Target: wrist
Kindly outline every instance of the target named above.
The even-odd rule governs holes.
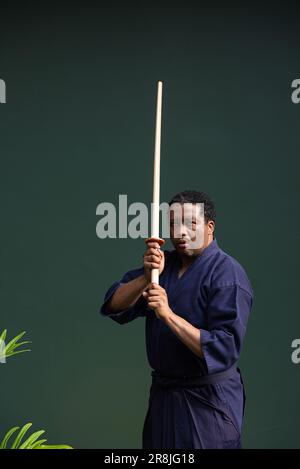
[[[145,273],[140,276],[140,280],[141,288],[144,289],[145,289],[150,282],[150,281],[147,277],[146,273]]]
[[[162,316],[163,322],[167,325],[169,326],[173,322],[172,320],[175,315],[175,314],[171,309],[169,306],[166,311]]]

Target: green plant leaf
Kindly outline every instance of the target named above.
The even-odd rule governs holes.
[[[15,351],[10,352],[7,354],[5,354],[6,357],[10,357],[18,354],[26,352],[30,352],[32,350],[30,349],[23,349],[25,350]]]
[[[14,349],[21,346],[22,345],[30,343],[32,343],[32,341],[25,341],[15,344]]]
[[[30,349],[16,350],[18,348],[26,344],[33,343],[30,341],[26,341],[18,342],[23,336],[26,332],[24,331],[14,337],[6,346],[4,341],[4,347],[2,346],[0,350],[0,357],[1,361],[4,358],[10,357],[19,353],[22,353],[31,351]],[[6,337],[7,330],[6,329],[1,333],[1,337],[3,341]]]
[[[41,446],[34,448],[37,449],[74,449],[70,446],[66,445],[41,445]]]
[[[6,335],[7,333],[7,329],[4,329],[1,334],[0,337],[0,341],[3,340],[1,341],[5,341]]]
[[[22,332],[12,339],[6,346],[6,352],[8,352],[12,349],[13,349],[15,345],[18,341],[18,340],[22,338],[26,332],[27,331],[24,331]]]
[[[19,432],[11,447],[11,449],[16,449],[18,448],[20,444],[22,439],[28,430],[32,425],[32,423],[28,423],[24,425]]]
[[[42,434],[45,433],[45,430],[39,430],[41,431],[37,431],[30,435],[19,447],[19,449],[30,449],[31,447]]]
[[[12,449],[74,449],[68,445],[46,445],[47,439],[39,439],[41,435],[45,433],[45,430],[40,430],[33,433],[22,443],[22,440],[30,427],[31,427],[32,423],[26,423],[20,430],[20,427],[14,427],[7,432],[0,446],[0,449],[6,449],[8,441],[14,433],[18,430],[19,431],[13,443],[10,447]]]
[[[12,428],[7,432],[2,441],[0,447],[0,449],[6,449],[6,447],[7,443],[10,438],[20,427],[17,426]]]
[[[42,440],[38,440],[29,447],[25,448],[26,449],[39,449],[38,447],[42,445],[46,442],[47,442],[47,439],[40,439]]]

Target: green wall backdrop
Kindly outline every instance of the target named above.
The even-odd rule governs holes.
[[[16,357],[1,365],[0,435],[12,426],[32,421],[35,429],[45,428],[50,442],[65,443],[84,448],[141,448],[141,432],[148,401],[150,373],[145,351],[143,318],[122,326],[98,314],[106,289],[127,270],[141,266],[145,240],[115,239],[101,240],[96,237],[96,206],[103,201],[118,203],[118,194],[128,194],[128,202],[141,201],[147,204],[151,201],[156,87],[158,79],[164,82],[162,142],[161,197],[165,202],[176,192],[190,188],[207,191],[217,204],[217,239],[220,246],[243,264],[253,284],[255,300],[240,364],[247,387],[247,402],[243,446],[250,448],[300,447],[298,400],[300,366],[291,362],[291,341],[300,337],[300,320],[298,303],[299,227],[299,129],[300,105],[291,103],[291,81],[300,77],[298,12],[288,3],[263,8],[257,4],[203,6],[197,1],[130,1],[126,2],[14,3],[1,7],[0,48],[0,76],[7,84],[7,104],[0,104],[0,329],[7,327],[11,337],[24,329],[32,342],[32,352]]]

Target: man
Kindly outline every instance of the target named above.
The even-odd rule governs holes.
[[[216,213],[214,204],[205,193],[194,191],[185,191],[176,195],[170,202],[170,237],[175,250],[162,252],[161,245],[164,240],[149,238],[146,242],[148,248],[145,253],[143,267],[127,272],[120,281],[115,282],[106,293],[101,312],[122,325],[140,316],[146,316],[146,341],[148,361],[153,370],[148,409],[143,428],[143,448],[152,449],[241,448],[241,434],[245,400],[244,388],[239,369],[235,367],[241,351],[253,297],[252,287],[242,266],[233,258],[221,250],[214,235]],[[153,268],[160,269],[159,285],[151,282],[151,272]],[[203,236],[198,247],[193,240],[200,229]],[[182,206],[182,215],[172,210],[176,203]],[[205,208],[202,216],[198,206]]]

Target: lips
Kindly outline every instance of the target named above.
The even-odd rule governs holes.
[[[180,242],[176,245],[181,249],[187,248],[188,244],[186,241],[181,241],[183,242]]]

